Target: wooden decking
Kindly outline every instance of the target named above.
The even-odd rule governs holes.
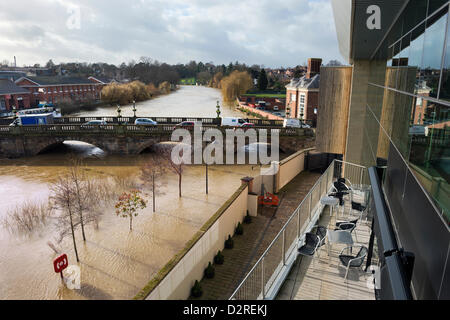
[[[370,271],[366,273],[360,269],[350,268],[346,282],[344,279],[346,269],[339,261],[338,256],[341,251],[347,245],[341,244],[333,244],[330,249],[330,255],[328,255],[328,249],[327,245],[322,246],[319,251],[319,255],[316,254],[314,264],[311,257],[299,256],[292,268],[285,282],[281,288],[276,299],[283,300],[375,300],[374,290],[368,287],[368,283],[370,283],[371,275]],[[353,237],[355,244],[361,244],[367,247],[369,246],[370,229],[370,218],[367,223],[363,216],[363,221],[358,221],[357,226],[353,233],[356,233],[358,241]],[[322,214],[319,224],[325,226],[329,229],[334,230],[336,219],[335,210],[331,218],[327,207]],[[337,221],[348,220],[359,217],[355,215],[349,217],[348,212],[350,211],[346,203],[345,210],[345,217],[341,213]],[[377,260],[377,251],[375,246],[372,261],[372,265],[376,264]],[[363,266],[365,269],[366,261],[365,259]]]

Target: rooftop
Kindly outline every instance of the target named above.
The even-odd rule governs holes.
[[[40,85],[48,85],[69,84],[92,84],[92,80],[91,82],[88,78],[75,77],[57,76],[28,76],[24,79],[28,79]]]
[[[316,74],[311,78],[307,78],[306,74],[300,78],[296,78],[292,79],[288,85],[285,87],[288,89],[297,89],[301,88],[306,89],[317,89],[319,88],[320,80],[320,74]]]
[[[27,94],[30,92],[29,91],[19,86],[18,86],[13,82],[7,79],[0,79],[0,95],[13,94]]]

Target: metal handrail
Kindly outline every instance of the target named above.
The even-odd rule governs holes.
[[[296,242],[300,240],[304,233],[300,233],[300,211],[304,204],[305,206],[307,201],[311,201],[313,192],[319,187],[322,193],[322,184],[323,179],[328,179],[330,170],[333,170],[332,176],[333,178],[336,163],[338,162],[344,165],[349,165],[361,168],[362,169],[367,169],[366,167],[359,165],[335,159],[316,182],[294,211],[263,253],[238,286],[229,299],[233,299],[238,293],[240,289],[244,286],[246,282],[256,269],[264,260],[268,253],[279,239],[283,235],[282,260],[279,262],[284,264],[286,259],[285,252],[286,247],[290,248]],[[289,244],[284,243],[286,239],[285,232],[290,223],[296,216],[298,220],[298,232],[296,238]],[[262,285],[261,290],[264,299],[268,290],[266,289],[266,285],[264,279],[264,268],[262,268],[263,272],[261,281]],[[316,203],[313,208],[310,202],[309,207],[309,218],[311,221],[311,210],[316,207]],[[325,187],[325,192],[329,190],[329,186]],[[272,279],[275,273],[268,277]],[[269,289],[274,285],[272,283]]]
[[[328,176],[328,170],[333,166],[335,162],[333,161],[318,180],[316,182],[294,211],[289,218],[275,237],[252,268],[247,274],[240,284],[233,293],[229,299],[233,299],[234,296],[239,290],[243,285],[247,279],[258,265],[264,258],[279,238],[284,232],[291,221],[299,212],[300,209],[303,205],[316,189],[317,185],[320,183],[324,176]],[[293,241],[299,241],[298,240]]]

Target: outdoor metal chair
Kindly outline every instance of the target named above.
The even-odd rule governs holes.
[[[298,253],[299,255],[308,256],[312,257],[313,261],[314,264],[315,262],[314,255],[319,247],[321,243],[321,240],[319,236],[313,233],[306,233],[305,236],[305,242],[303,246],[298,249]]]
[[[344,178],[338,178],[333,184],[334,188],[339,192],[344,191],[350,191],[351,189],[346,183],[346,179]]]
[[[366,211],[368,207],[356,202],[352,201],[351,204],[351,212],[353,212],[353,210],[357,210],[355,211],[359,212],[360,217],[358,218],[362,220],[362,217],[365,212],[366,214]],[[366,215],[366,222],[367,220],[367,213]]]
[[[327,228],[323,226],[317,226],[316,231],[316,235],[318,236],[320,240],[319,247],[323,246],[325,243],[325,241],[327,233]]]
[[[359,219],[355,219],[355,220],[348,221],[344,221],[336,222],[336,226],[335,230],[343,230],[352,233],[353,231],[356,227],[356,225]],[[356,242],[358,242],[356,232],[354,233]]]
[[[350,268],[362,268],[364,260],[367,255],[368,250],[367,247],[359,245],[355,245],[344,248],[339,255],[339,259],[342,264],[346,267],[346,271],[344,279],[345,279],[345,283],[347,280],[348,272]],[[351,255],[352,249],[356,247],[360,247],[360,249],[356,255]],[[350,249],[350,254],[344,254],[344,252],[348,252]]]

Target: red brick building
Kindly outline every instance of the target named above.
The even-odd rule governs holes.
[[[289,114],[289,118],[297,118],[303,120],[310,121],[314,123],[317,121],[319,87],[320,83],[320,67],[323,59],[311,58],[308,61],[308,65],[306,74],[300,78],[294,78],[286,87],[286,114]]]
[[[31,106],[36,106],[40,101],[44,101],[56,104],[62,102],[84,102],[92,100],[99,100],[102,87],[103,88],[104,84],[88,79],[73,77],[58,76],[54,77],[23,77],[16,80],[15,84],[30,91],[31,97]]]
[[[30,108],[30,101],[31,95],[28,90],[21,87],[17,85],[12,81],[7,79],[0,79],[0,114],[5,113],[12,111],[14,105],[18,109]]]

